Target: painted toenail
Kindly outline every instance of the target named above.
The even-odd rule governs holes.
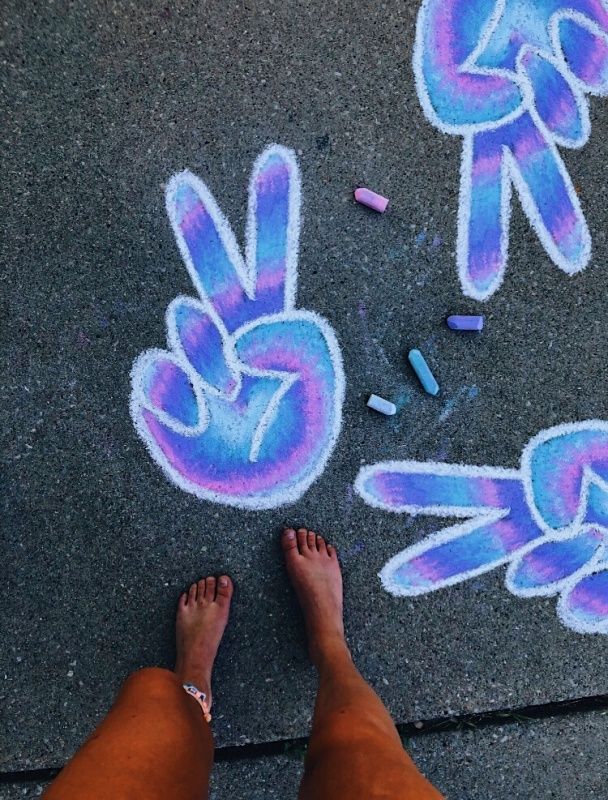
[[[220,578],[219,582],[221,587],[227,587],[228,585],[228,581],[227,577],[224,576]]]

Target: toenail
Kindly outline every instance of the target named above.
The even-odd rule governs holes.
[[[286,532],[286,537],[289,539],[293,539],[295,536],[295,531],[292,529],[286,529],[285,534]]]
[[[219,581],[220,586],[223,587],[227,587],[228,585],[228,581],[227,577],[223,576],[222,576]]]

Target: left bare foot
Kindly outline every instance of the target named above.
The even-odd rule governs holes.
[[[205,694],[210,708],[212,700],[211,685],[211,675],[218,648],[228,621],[233,588],[231,579],[224,575],[217,579],[213,576],[202,579],[191,585],[188,593],[183,593],[179,599],[176,623],[176,636],[177,654],[175,671],[182,683],[192,683]]]

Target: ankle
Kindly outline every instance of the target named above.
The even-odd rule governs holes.
[[[211,671],[202,667],[195,662],[189,662],[187,659],[182,661],[180,660],[176,663],[175,672],[179,680],[183,683],[190,683],[195,685],[199,689],[207,694],[210,694],[211,680]]]
[[[319,671],[327,665],[333,666],[337,663],[345,661],[352,663],[352,656],[343,635],[338,633],[315,637],[310,645],[311,657],[314,664]]]

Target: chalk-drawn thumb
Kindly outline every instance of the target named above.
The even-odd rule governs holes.
[[[568,79],[569,72],[562,73],[556,60],[542,52],[528,46],[522,48],[517,59],[517,69],[523,84],[527,86],[530,93],[530,105],[546,127],[551,131],[557,143],[567,147],[578,147],[585,143],[589,135],[590,127],[588,104],[573,80]]]

